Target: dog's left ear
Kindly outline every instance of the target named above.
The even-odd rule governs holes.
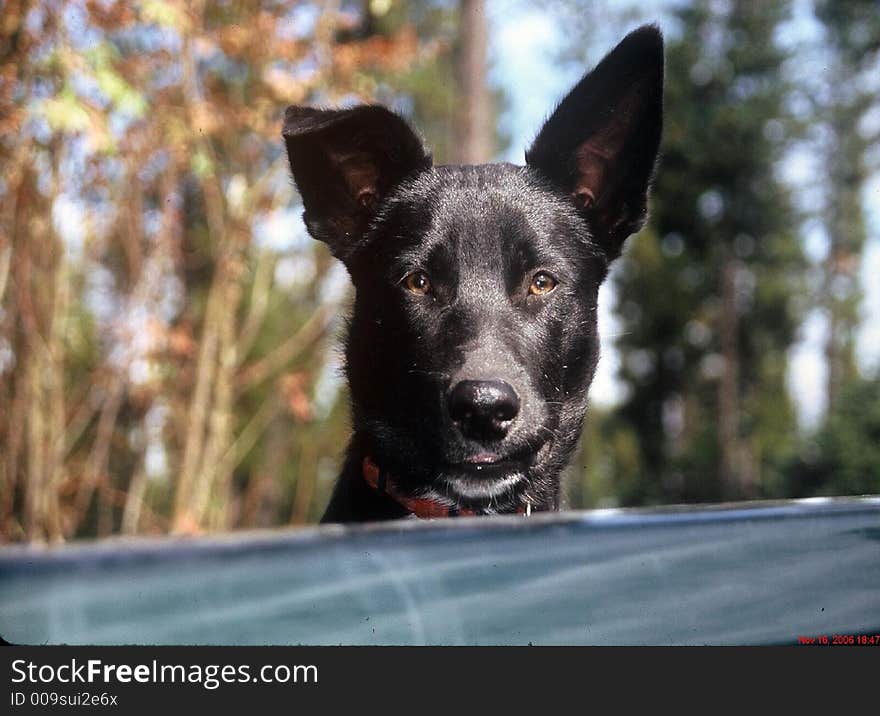
[[[328,244],[335,255],[344,261],[350,256],[378,208],[393,188],[406,178],[431,166],[431,158],[416,135],[400,116],[381,106],[360,106],[343,110],[327,110],[291,105],[286,111],[282,134],[284,138],[293,178],[303,200],[305,224],[313,237]]]
[[[526,155],[526,163],[569,197],[588,222],[595,240],[600,243],[609,261],[619,256],[625,239],[643,227],[647,214],[647,197],[661,137],[663,89],[663,40],[659,29],[653,26],[643,26],[630,34],[575,86],[544,125]]]

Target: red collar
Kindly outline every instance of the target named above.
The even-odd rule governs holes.
[[[423,519],[481,515],[485,513],[464,507],[448,506],[436,500],[424,498],[409,497],[402,495],[386,472],[382,469],[368,456],[363,458],[362,467],[363,476],[368,485],[381,495],[386,495],[390,497],[412,514]],[[517,509],[518,514],[526,514],[526,508],[521,506]]]

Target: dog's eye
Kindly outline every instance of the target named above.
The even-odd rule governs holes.
[[[406,289],[415,294],[420,295],[425,295],[430,291],[431,285],[426,273],[422,271],[415,271],[405,277],[404,282]]]
[[[557,285],[556,279],[547,272],[541,271],[536,274],[533,278],[528,292],[532,295],[546,295],[553,291]]]

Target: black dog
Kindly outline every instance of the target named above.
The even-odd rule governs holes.
[[[353,433],[343,470],[322,522],[339,522],[465,514],[526,513],[558,509],[561,473],[578,441],[587,406],[587,393],[598,359],[597,294],[611,261],[620,254],[624,240],[644,225],[648,190],[660,141],[662,118],[663,41],[656,27],[642,27],[629,35],[567,95],[543,127],[526,155],[526,165],[434,166],[419,139],[400,117],[378,105],[330,111],[292,105],[286,112],[283,133],[293,176],[305,206],[304,221],[312,237],[325,242],[347,267],[357,291],[346,350],[353,416]]]

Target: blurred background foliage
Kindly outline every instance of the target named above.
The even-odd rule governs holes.
[[[7,541],[217,530],[314,522],[323,510],[348,436],[348,405],[336,348],[350,296],[345,271],[304,231],[282,151],[280,120],[287,104],[386,103],[410,118],[433,149],[436,163],[485,161],[505,154],[511,137],[510,83],[497,70],[498,27],[534,3],[470,0],[228,1],[5,0],[0,27],[0,537]],[[701,0],[650,5],[564,0],[539,4],[540,13],[563,31],[547,71],[591,64],[637,22],[658,20],[667,34],[667,120],[650,222],[615,268],[609,298],[618,329],[604,341],[617,356],[617,400],[592,407],[582,447],[567,476],[570,508],[880,492],[880,376],[858,364],[854,344],[863,319],[860,266],[872,233],[864,198],[880,161],[880,10],[874,0],[772,2]],[[810,425],[800,422],[792,392],[792,351],[809,315],[825,321],[823,409]],[[785,41],[795,11],[819,29],[808,41]],[[797,156],[809,158],[808,180],[792,181],[782,169]],[[807,250],[818,233],[822,250]]]

